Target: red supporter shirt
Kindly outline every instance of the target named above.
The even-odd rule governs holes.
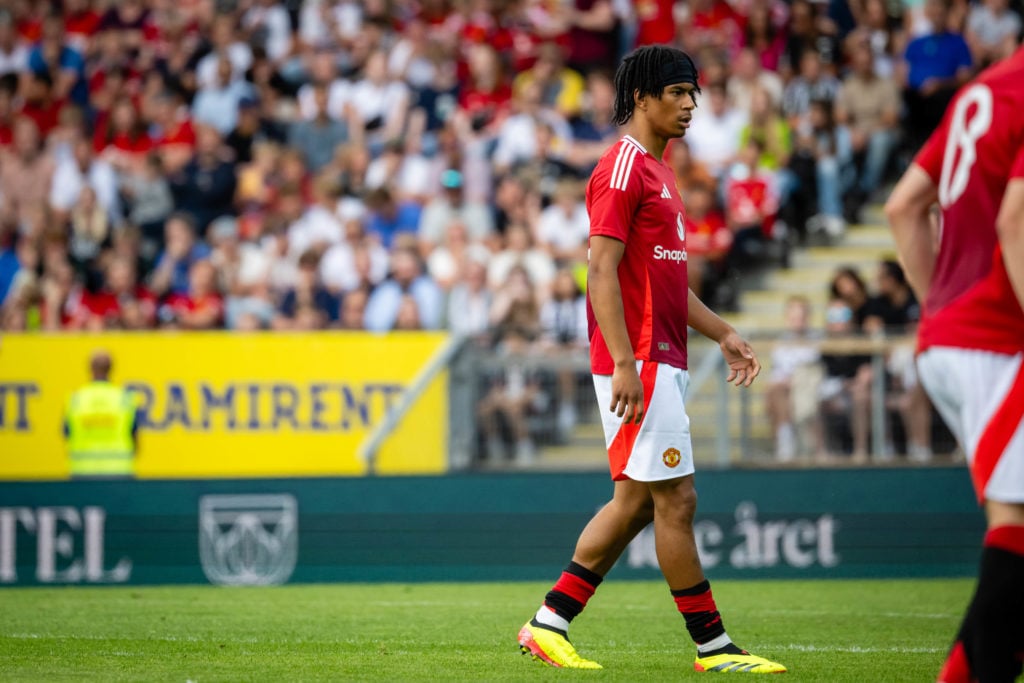
[[[685,240],[685,210],[671,168],[648,153],[633,137],[625,136],[602,156],[591,177],[586,191],[586,205],[591,224],[590,236],[607,236],[624,242],[625,249],[618,268],[626,325],[636,359],[655,361],[683,369],[687,368],[687,327],[688,309],[687,256]],[[612,374],[615,365],[595,320],[588,292],[587,305],[592,371],[596,374]]]
[[[916,163],[927,172],[938,188],[942,211],[940,244],[933,279],[926,299],[919,334],[920,351],[936,345],[1014,354],[1024,350],[1024,313],[1016,299],[1004,265],[995,226],[1008,179],[1024,178],[1024,57],[1024,49],[1019,49],[1013,56],[988,69],[960,90],[948,108],[942,123],[917,156]]]

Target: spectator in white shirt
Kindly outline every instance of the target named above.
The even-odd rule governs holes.
[[[253,54],[249,45],[239,40],[233,15],[227,14],[219,14],[213,20],[210,37],[213,48],[211,53],[200,59],[196,67],[196,78],[198,87],[211,86],[218,84],[218,63],[223,55],[228,58],[232,67],[231,80],[243,80],[246,72],[253,63]]]
[[[289,253],[296,262],[301,254],[313,248],[324,250],[328,247],[341,241],[343,237],[342,224],[334,212],[341,192],[335,179],[329,176],[319,176],[313,184],[314,203],[308,207],[299,220],[292,224],[288,231]]]
[[[0,76],[11,73],[18,74],[26,72],[28,68],[28,48],[19,40],[10,14],[5,10],[0,15]]]
[[[202,87],[197,94],[192,106],[193,120],[198,123],[205,123],[211,126],[224,136],[231,132],[237,125],[239,105],[242,99],[253,94],[251,88],[246,82],[232,79],[232,66],[228,57],[221,57],[217,62],[216,80],[213,84]]]
[[[66,215],[75,205],[79,198],[81,191],[86,187],[90,187],[95,194],[97,204],[105,210],[111,223],[116,223],[120,218],[120,203],[118,193],[118,177],[111,164],[95,156],[92,141],[82,138],[74,143],[72,156],[59,159],[52,179],[49,195],[49,204],[53,209]]]
[[[747,121],[746,114],[731,106],[727,98],[725,87],[719,83],[711,83],[705,90],[709,106],[698,108],[694,113],[692,122],[687,138],[694,157],[705,165],[712,174],[720,178],[735,158],[739,150],[742,130]]]
[[[494,232],[493,214],[485,204],[466,200],[463,191],[463,178],[461,173],[454,169],[447,169],[441,174],[442,193],[427,204],[422,213],[418,230],[418,236],[422,252],[426,254],[443,241],[448,226],[455,220],[464,224],[472,241],[482,241],[488,239]]]
[[[283,5],[276,0],[259,0],[243,15],[242,26],[251,33],[251,41],[255,44],[262,44],[271,60],[279,64],[291,53],[292,45],[291,21],[287,11]]]
[[[574,261],[585,262],[590,228],[590,223],[579,185],[576,181],[564,180],[558,184],[552,198],[553,202],[541,212],[537,223],[536,238],[538,244],[547,250],[558,263],[565,263]]]

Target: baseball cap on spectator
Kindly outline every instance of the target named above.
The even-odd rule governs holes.
[[[240,98],[238,105],[239,110],[258,108],[259,104],[259,100],[255,97],[251,95],[247,95]]]
[[[452,169],[446,169],[441,176],[441,185],[446,189],[461,189],[463,182],[462,174],[458,170]]]

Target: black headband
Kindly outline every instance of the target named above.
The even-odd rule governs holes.
[[[691,58],[684,53],[681,57],[661,65],[659,76],[659,87],[664,88],[670,85],[680,83],[689,83],[697,87],[698,85],[698,74],[697,69]]]

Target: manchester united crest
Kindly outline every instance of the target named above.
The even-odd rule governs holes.
[[[681,455],[679,450],[675,448],[668,448],[663,453],[663,461],[666,466],[672,468],[676,467],[680,463]]]

